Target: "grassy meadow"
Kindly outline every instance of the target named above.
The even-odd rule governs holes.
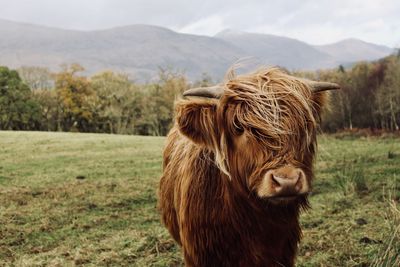
[[[180,251],[161,224],[156,207],[156,189],[161,172],[162,150],[165,138],[152,137],[94,134],[33,132],[0,132],[0,266],[182,266]],[[319,136],[319,148],[313,194],[310,198],[312,208],[301,216],[304,237],[299,250],[297,266],[399,266],[400,260],[400,138],[357,138],[349,136],[323,136]]]

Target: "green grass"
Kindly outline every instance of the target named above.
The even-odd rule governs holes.
[[[161,171],[161,155],[165,138],[94,134],[25,132],[0,132],[0,266],[180,266],[182,262],[180,251],[161,224],[156,208],[156,190]],[[301,218],[304,236],[299,251],[298,266],[395,266],[399,263],[400,245],[400,214],[398,203],[400,196],[400,139],[355,138],[337,139],[331,136],[320,136],[314,193],[310,198],[312,209],[304,213]]]

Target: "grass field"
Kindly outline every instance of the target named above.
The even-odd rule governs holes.
[[[161,156],[164,138],[93,134],[26,132],[0,132],[0,266],[180,266],[182,262],[180,251],[161,224],[156,208],[156,190],[161,171]],[[363,138],[319,136],[319,150],[313,194],[310,198],[312,209],[302,215],[304,237],[299,249],[298,266],[400,266],[400,211],[399,207],[400,189],[400,139],[388,138]]]

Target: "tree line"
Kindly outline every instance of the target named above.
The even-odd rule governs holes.
[[[374,62],[360,62],[347,69],[341,66],[334,70],[323,70],[315,72],[300,72],[298,75],[312,79],[316,79],[334,82],[338,83],[342,88],[338,91],[331,94],[330,109],[325,112],[322,128],[326,131],[332,132],[344,129],[363,128],[376,129],[380,129],[388,131],[395,131],[399,130],[400,122],[400,50],[397,55],[392,55]]]
[[[16,70],[11,70],[6,67],[0,67],[0,130],[29,130],[52,131],[91,132],[123,134],[158,135],[166,135],[172,123],[173,117],[173,105],[175,98],[188,88],[188,83],[184,75],[160,68],[157,81],[143,85],[139,85],[129,80],[127,75],[110,71],[106,71],[90,77],[82,75],[83,69],[78,63],[63,67],[62,72],[50,73],[47,69],[38,67],[26,67]]]
[[[212,81],[205,73],[200,81],[191,84],[183,74],[160,68],[156,81],[145,84],[139,84],[129,80],[128,75],[107,71],[88,77],[82,74],[84,70],[79,64],[64,65],[59,73],[51,73],[48,69],[39,67],[23,67],[17,70],[12,70],[6,67],[0,67],[0,130],[11,130],[67,131],[151,135],[166,135],[173,122],[173,104],[176,98],[189,87],[211,85]],[[294,72],[290,74],[312,79],[335,82],[341,85],[342,89],[332,94],[330,109],[325,112],[322,126],[323,130],[332,132],[344,129],[361,128],[381,129],[390,131],[399,130],[400,122],[400,53],[374,62],[360,62],[348,68],[340,66],[336,69],[324,70],[312,72]]]

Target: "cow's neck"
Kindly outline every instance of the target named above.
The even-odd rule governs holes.
[[[181,241],[188,243],[183,246],[194,250],[187,253],[185,257],[187,266],[292,266],[298,243],[301,233],[298,220],[300,206],[279,207],[267,204],[240,187],[221,173],[211,159],[210,155],[204,152],[203,156],[199,156],[194,165],[200,172],[191,177],[190,182],[181,188],[184,192],[187,205],[184,209],[183,217],[191,220],[183,222],[185,226],[185,238]]]
[[[256,267],[258,263],[261,265],[266,262],[270,262],[270,266],[292,266],[294,256],[297,250],[297,244],[301,235],[298,218],[299,216],[299,206],[295,206],[279,207],[271,205],[258,199],[247,192],[240,192],[232,188],[232,181],[221,176],[219,171],[215,171],[213,176],[206,176],[211,180],[206,182],[201,182],[204,191],[208,196],[193,199],[202,200],[206,203],[198,203],[197,207],[205,207],[203,212],[197,213],[199,217],[192,221],[202,222],[204,234],[210,242],[209,244],[216,247],[211,248],[207,248],[207,251],[213,251],[217,254],[210,257],[217,259],[219,255],[230,255],[228,258],[224,257],[225,264],[228,259],[234,261],[231,266],[237,266],[237,261],[240,260],[241,255],[248,255],[251,259],[243,259],[243,266],[248,266],[247,263],[253,262]]]

